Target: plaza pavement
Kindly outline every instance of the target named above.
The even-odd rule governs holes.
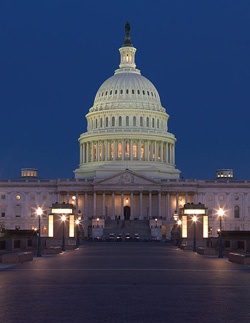
[[[0,322],[4,323],[15,322],[61,322],[106,323],[140,322],[144,323],[179,322],[235,322],[244,323],[250,322],[250,267],[231,263],[225,258],[202,256],[192,252],[180,250],[166,243],[114,243],[88,243],[81,246],[79,250],[67,251],[59,255],[36,258],[31,262],[12,266],[0,264]]]

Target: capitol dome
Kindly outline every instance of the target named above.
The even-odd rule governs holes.
[[[130,27],[128,22],[125,27],[125,40],[120,50],[120,64],[114,75],[110,77],[101,85],[96,94],[93,105],[86,116],[87,120],[87,132],[82,134],[79,139],[80,147],[80,163],[79,168],[74,171],[77,178],[89,178],[107,176],[107,172],[114,173],[127,169],[143,173],[147,172],[147,175],[160,178],[164,177],[171,178],[178,178],[180,172],[175,167],[175,145],[176,139],[174,135],[168,132],[168,120],[169,116],[163,106],[162,108],[160,97],[154,85],[148,79],[141,75],[141,71],[136,68],[135,59],[136,48],[133,47],[130,38]]]

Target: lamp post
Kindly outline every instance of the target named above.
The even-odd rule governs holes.
[[[193,252],[194,252],[198,251],[196,249],[196,227],[197,217],[195,214],[192,219],[193,221],[194,227],[194,231],[193,246]]]
[[[79,228],[80,220],[78,219],[77,218],[75,222],[76,224],[76,247],[78,250],[79,246]]]
[[[157,223],[158,219],[156,217],[155,219],[155,226],[157,229]]]
[[[37,257],[41,257],[42,256],[41,249],[41,216],[43,212],[41,208],[42,207],[38,207],[37,211],[36,212],[38,216],[38,242]]]
[[[95,220],[97,220],[97,227],[99,227],[99,221],[100,221],[99,217]]]
[[[218,211],[218,214],[220,222],[219,237],[219,253],[218,258],[223,258],[223,252],[222,237],[222,218],[224,214],[224,211],[221,207]]]
[[[66,218],[65,214],[64,216],[63,214],[61,218],[62,222],[62,251],[65,251],[65,234],[64,230],[65,232],[64,228],[64,225]]]
[[[182,237],[181,232],[181,227],[182,221],[179,219],[177,222],[177,223],[179,227],[179,235],[178,244],[178,248],[180,248],[181,244],[181,235]]]

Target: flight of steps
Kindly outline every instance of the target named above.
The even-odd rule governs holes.
[[[149,221],[147,220],[126,220],[128,221],[122,220],[106,220],[105,223],[105,227],[103,231],[103,236],[104,238],[108,238],[110,233],[113,233],[115,238],[119,235],[117,234],[122,234],[124,241],[126,233],[129,233],[131,238],[133,238],[135,233],[138,234],[141,240],[150,239],[151,237],[151,231],[149,227]]]

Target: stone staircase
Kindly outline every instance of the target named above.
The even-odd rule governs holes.
[[[140,239],[142,240],[146,240],[151,238],[151,231],[149,227],[149,221],[147,220],[105,220],[105,226],[103,232],[103,236],[104,238],[108,238],[110,233],[113,233],[115,238],[120,234],[122,234],[123,240],[124,242],[125,238],[125,234],[129,233],[131,238],[133,238],[135,234],[139,234]]]

